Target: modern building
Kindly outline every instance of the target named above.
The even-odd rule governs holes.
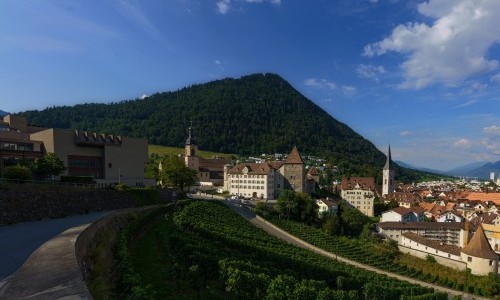
[[[391,156],[391,149],[389,145],[387,158],[386,163],[383,169],[383,181],[382,192],[382,196],[385,196],[390,194],[394,192],[394,168]]]
[[[152,181],[144,178],[144,171],[148,158],[148,144],[145,138],[131,138],[114,135],[91,133],[82,131],[39,127],[27,125],[26,118],[8,115],[3,118],[3,125],[9,124],[8,130],[3,130],[0,134],[0,144],[11,151],[2,151],[2,162],[8,154],[11,159],[22,155],[26,158],[36,159],[41,157],[45,153],[54,153],[63,163],[66,169],[61,176],[91,176],[99,184],[105,185],[116,183],[122,183],[132,186],[152,185]]]
[[[368,216],[374,216],[374,206],[375,190],[374,177],[352,177],[348,178],[344,176],[342,179],[341,188],[341,196],[343,200],[352,206],[356,208],[364,214]]]

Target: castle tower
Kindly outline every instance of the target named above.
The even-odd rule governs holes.
[[[283,176],[285,179],[285,189],[291,189],[297,192],[305,192],[305,170],[304,163],[298,151],[296,146],[294,146],[291,152],[284,163]]]
[[[462,261],[466,263],[467,267],[471,269],[471,273],[477,275],[486,275],[491,272],[497,274],[498,270],[498,262],[499,258],[495,251],[493,251],[489,242],[485,235],[482,225],[479,225],[476,231],[470,241],[461,251],[461,255]]]
[[[189,135],[187,139],[186,138],[185,153],[185,165],[191,169],[198,171],[199,169],[199,165],[198,148],[196,140],[196,137],[194,136],[192,124],[189,128]]]
[[[389,194],[394,192],[394,172],[393,165],[391,157],[391,149],[389,144],[389,146],[388,153],[386,163],[383,169],[383,182],[382,195],[384,196],[389,195]]]

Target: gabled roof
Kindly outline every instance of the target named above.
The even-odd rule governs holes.
[[[314,166],[312,166],[309,171],[308,174],[311,175],[318,175],[320,174],[316,167]]]
[[[354,189],[357,184],[362,189],[368,189],[374,191],[375,189],[374,178],[372,177],[352,177],[346,178],[348,177],[343,176],[341,186],[342,190],[345,190]]]
[[[411,240],[432,248],[448,253],[458,256],[460,256],[460,247],[453,245],[444,244],[437,241],[428,239],[422,236],[412,232],[406,232],[402,233],[402,235],[407,238]]]
[[[491,247],[484,233],[482,226],[478,226],[478,228],[470,241],[462,250],[462,252],[468,255],[485,259],[498,260],[499,255],[494,252]]]
[[[266,175],[270,173],[274,168],[267,163],[241,163],[228,170],[228,174],[244,174],[244,170],[246,167],[246,170],[247,174],[254,175]]]
[[[294,146],[291,152],[288,156],[285,162],[287,164],[302,164],[304,163],[300,155],[296,146]]]

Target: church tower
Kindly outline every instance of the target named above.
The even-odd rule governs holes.
[[[389,195],[389,194],[394,192],[394,172],[393,165],[391,157],[391,153],[390,144],[389,146],[388,153],[386,163],[383,169],[383,182],[382,195],[384,196]]]
[[[189,135],[187,139],[186,138],[185,153],[185,165],[191,169],[198,171],[199,169],[199,165],[198,148],[196,140],[196,137],[194,136],[192,124],[189,128]]]

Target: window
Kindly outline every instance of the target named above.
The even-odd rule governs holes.
[[[468,262],[472,262],[472,257],[468,257],[467,261],[468,259]]]
[[[491,259],[489,262],[490,267],[491,266],[493,265],[493,261]]]

